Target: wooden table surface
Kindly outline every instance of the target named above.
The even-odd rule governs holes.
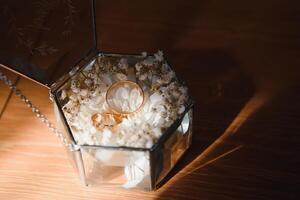
[[[194,139],[192,147],[172,172],[169,180],[156,192],[140,192],[108,187],[85,187],[80,185],[78,177],[69,162],[66,153],[58,140],[31,112],[1,81],[0,84],[0,199],[48,199],[72,199],[76,200],[91,199],[270,199],[299,199],[300,183],[300,135],[300,5],[297,1],[240,1],[236,0],[222,1],[177,1],[129,1],[98,1],[97,5],[98,48],[104,51],[123,53],[132,53],[162,49],[180,77],[186,81],[196,102],[194,117]],[[35,83],[1,69],[17,82],[17,86],[53,121],[55,121],[47,89]]]

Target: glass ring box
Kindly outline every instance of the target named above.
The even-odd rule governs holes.
[[[154,190],[158,188],[171,170],[191,144],[192,138],[192,114],[193,102],[184,83],[178,79],[174,71],[165,60],[161,51],[151,55],[144,53],[137,55],[131,55],[104,53],[97,49],[95,22],[95,1],[54,1],[46,5],[35,3],[26,6],[26,11],[18,12],[25,5],[21,2],[7,0],[4,4],[4,10],[1,23],[9,32],[1,32],[4,44],[1,48],[0,64],[49,88],[57,122],[57,127],[63,135],[67,143],[76,148],[71,151],[66,149],[84,185],[94,185],[109,184],[126,188],[136,188],[146,190]]]

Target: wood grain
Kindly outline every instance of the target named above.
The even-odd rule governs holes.
[[[299,151],[300,141],[300,61],[299,57],[300,47],[300,5],[298,1],[239,1],[235,0],[223,1],[140,1],[96,1],[99,48],[103,51],[119,53],[133,53],[163,49],[166,53],[167,58],[180,77],[186,81],[196,102],[194,116],[194,141],[192,147],[172,172],[168,181],[156,192],[129,191],[111,186],[93,187],[80,186],[77,175],[69,163],[65,152],[57,138],[45,127],[16,96],[11,97],[0,120],[0,199],[119,199],[269,199],[299,199],[300,183],[299,171],[300,167]],[[50,119],[54,120],[51,103],[48,98],[48,90],[28,80],[22,78],[17,85]],[[0,82],[0,109],[9,92]]]

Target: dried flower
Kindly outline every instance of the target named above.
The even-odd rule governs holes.
[[[139,63],[138,62],[135,66],[136,70],[139,71],[140,71],[143,66]]]
[[[159,50],[158,52],[154,54],[156,60],[160,62],[162,62],[164,60],[163,56],[163,52]]]
[[[147,52],[143,52],[141,53],[142,57],[147,57]]]
[[[60,99],[61,98],[63,101],[67,96],[67,94],[65,90],[62,90],[61,95]]]
[[[121,73],[117,73],[116,76],[119,80],[127,80],[127,76],[125,74]]]
[[[128,62],[126,58],[121,58],[118,64],[119,68],[125,70],[123,69],[128,69],[129,65],[128,66]]]

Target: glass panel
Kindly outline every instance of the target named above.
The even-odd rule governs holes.
[[[87,185],[86,180],[82,158],[81,152],[80,150],[76,151],[71,151],[67,148],[65,147],[69,159],[73,167],[76,171],[81,181],[84,185]],[[70,143],[74,143],[74,142],[65,122],[60,112],[59,111],[58,107],[55,102],[53,105],[54,109],[54,113],[56,118],[56,128],[63,134],[64,138],[66,138],[69,144]]]
[[[154,167],[158,170],[156,173],[156,177],[158,177],[156,182],[157,184],[162,181],[174,166],[179,160],[187,149],[189,148],[191,144],[192,134],[192,109],[190,109],[185,115],[182,120],[181,123],[175,132],[174,131],[167,140],[162,146],[158,148],[156,155],[155,162],[154,160],[156,167]]]
[[[104,184],[113,185],[117,187],[130,188],[137,188],[145,190],[151,190],[150,166],[149,157],[149,151],[136,151],[121,149],[93,148],[88,147],[84,147],[82,150],[82,155],[84,164],[87,183],[92,186]]]
[[[0,7],[0,19],[1,29],[0,36],[1,40],[0,57],[0,63],[15,71],[20,73],[43,84],[50,85],[63,75],[70,71],[74,65],[82,59],[86,57],[91,50],[96,48],[96,42],[94,29],[93,0],[81,0],[63,1],[59,0],[41,1],[29,1],[7,0],[2,0]]]

